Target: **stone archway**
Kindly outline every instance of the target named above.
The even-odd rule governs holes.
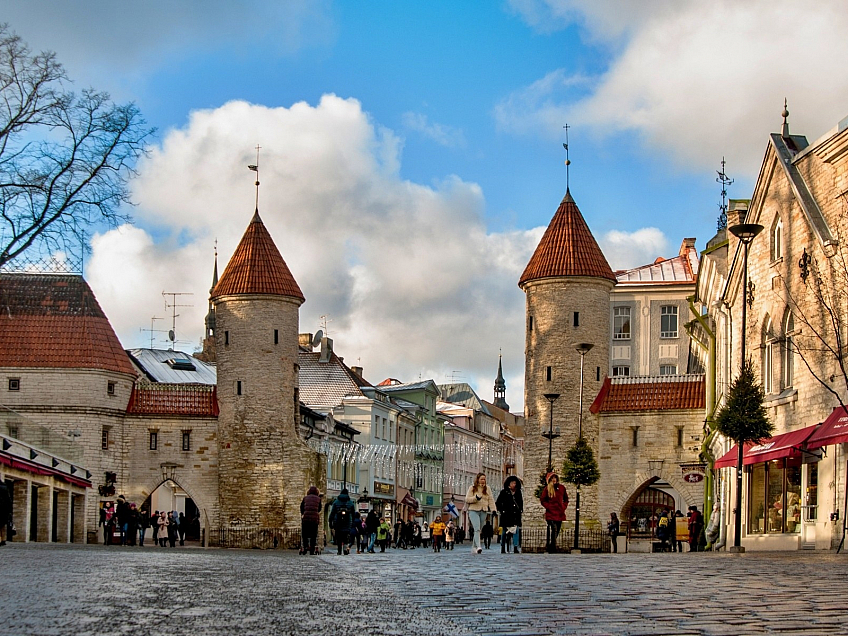
[[[209,544],[210,530],[213,526],[213,520],[214,510],[208,501],[209,497],[205,497],[191,484],[189,479],[185,479],[174,472],[163,472],[163,474],[146,482],[142,487],[141,492],[145,502],[149,499],[159,487],[168,482],[172,482],[184,492],[193,501],[199,515],[200,535],[201,544],[205,547]]]

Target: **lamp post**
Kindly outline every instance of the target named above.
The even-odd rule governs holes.
[[[762,225],[742,223],[728,228],[743,244],[743,278],[741,350],[741,365],[746,364],[746,330],[748,291],[748,255],[749,245],[764,228]],[[741,545],[742,486],[743,482],[743,457],[744,451],[742,442],[737,439],[736,489],[734,531],[734,545],[730,548],[730,552],[737,553],[742,553],[746,550]]]
[[[583,388],[584,382],[584,363],[585,355],[595,346],[591,343],[580,343],[575,347],[580,356],[580,379],[579,402],[578,433],[578,441],[582,439]],[[580,484],[577,484],[576,491],[575,521],[574,540],[573,551],[579,551],[579,534],[580,512]]]
[[[553,404],[561,395],[557,393],[545,393],[544,396],[550,403],[550,418],[549,431],[540,435],[548,439],[549,443],[549,449],[547,467],[547,472],[551,472],[553,470],[552,459],[552,440],[561,436],[557,430],[556,434],[553,429]]]

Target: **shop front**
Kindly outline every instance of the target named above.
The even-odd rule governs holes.
[[[820,452],[810,448],[807,442],[819,426],[815,425],[772,437],[758,444],[745,444],[743,456],[745,497],[745,530],[742,542],[744,547],[759,550],[801,549],[809,540],[810,533],[814,538],[817,518],[818,485]],[[737,463],[737,447],[735,446],[715,463],[715,469],[735,468]],[[729,514],[727,518],[732,523],[733,515]],[[809,525],[809,533],[804,529]]]

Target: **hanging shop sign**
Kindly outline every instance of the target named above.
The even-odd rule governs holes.
[[[681,464],[682,477],[685,482],[690,483],[699,483],[704,480],[706,471],[706,465],[699,463],[693,463],[689,464]]]
[[[373,491],[376,496],[378,494],[383,495],[394,495],[394,485],[392,484],[374,481],[373,484]]]

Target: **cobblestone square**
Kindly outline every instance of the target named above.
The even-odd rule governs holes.
[[[5,634],[17,636],[190,634],[194,635],[275,634],[489,634],[501,636],[564,634],[688,635],[773,634],[848,634],[842,581],[848,556],[830,553],[666,554],[576,555],[501,554],[495,546],[478,557],[466,546],[436,554],[424,549],[337,557],[334,550],[317,557],[302,557],[288,551],[131,548],[73,545],[11,544],[0,549],[0,620]]]

